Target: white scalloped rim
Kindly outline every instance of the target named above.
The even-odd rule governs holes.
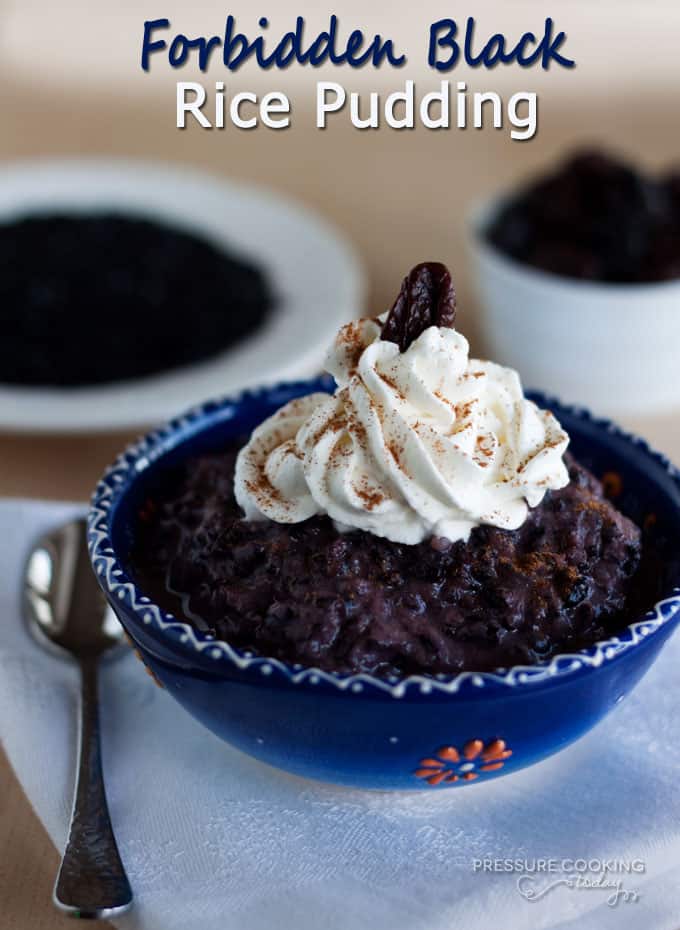
[[[598,667],[632,648],[675,617],[680,609],[680,588],[674,588],[671,595],[655,604],[642,620],[628,626],[619,636],[601,641],[577,653],[555,655],[549,663],[500,669],[494,672],[462,672],[454,676],[440,675],[431,676],[415,675],[384,680],[365,673],[343,676],[242,651],[199,631],[162,610],[140,592],[124,571],[112,548],[108,525],[111,509],[137,474],[166,451],[165,444],[173,436],[183,440],[185,431],[208,419],[211,423],[230,420],[238,404],[283,392],[303,393],[330,389],[329,379],[287,383],[203,404],[147,435],[129,447],[104,474],[94,493],[88,519],[88,543],[92,562],[100,584],[109,596],[126,602],[142,623],[167,633],[190,652],[204,654],[217,663],[226,663],[242,670],[253,669],[267,677],[276,669],[293,684],[318,684],[322,681],[342,691],[359,694],[369,687],[401,699],[409,688],[422,694],[437,693],[455,694],[465,683],[480,689],[489,684],[512,687],[543,682],[584,669]],[[625,432],[608,420],[594,418],[585,408],[564,406],[556,399],[534,394],[542,406],[557,405],[571,415],[587,421],[636,445],[663,467],[680,487],[680,472],[661,454],[650,448],[646,440]]]

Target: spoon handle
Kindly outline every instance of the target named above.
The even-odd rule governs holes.
[[[108,811],[102,771],[98,701],[97,658],[84,658],[81,664],[82,690],[81,696],[79,769],[69,836],[55,886],[54,899],[58,907],[75,917],[86,918],[109,917],[127,910],[132,902],[132,893],[117,847]]]

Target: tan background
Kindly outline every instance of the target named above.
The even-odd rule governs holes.
[[[233,178],[265,183],[319,209],[349,236],[367,264],[371,308],[382,309],[390,300],[401,276],[417,259],[440,258],[453,266],[460,295],[460,326],[475,340],[475,306],[465,253],[465,215],[473,202],[541,166],[578,141],[606,142],[651,165],[680,160],[680,132],[676,121],[677,37],[680,27],[680,4],[572,0],[547,6],[538,0],[501,4],[506,27],[514,19],[530,27],[550,12],[567,28],[580,57],[578,73],[517,78],[517,72],[493,73],[472,86],[479,89],[510,88],[541,89],[539,135],[531,143],[512,143],[504,131],[361,133],[338,121],[323,133],[312,129],[312,116],[304,105],[313,77],[290,73],[284,80],[295,86],[295,126],[286,132],[178,131],[174,128],[173,92],[166,75],[144,81],[137,72],[140,5],[124,0],[107,14],[103,4],[79,1],[86,28],[77,35],[81,45],[90,33],[102,40],[99,57],[75,55],[73,24],[78,5],[42,4],[35,0],[8,0],[0,6],[0,160],[47,154],[94,154],[139,156],[195,165]],[[29,807],[6,762],[0,762],[0,927],[4,930],[50,930],[72,925],[52,911],[49,900],[58,857]],[[0,494],[84,500],[102,469],[130,436],[71,438],[0,436]],[[415,61],[420,44],[408,37],[423,33],[423,24],[452,12],[447,4],[420,3],[417,15],[362,11],[360,4],[343,3],[340,11],[344,20],[403,36]],[[204,0],[194,0],[190,24],[176,0],[145,9],[143,16],[167,15],[194,32],[218,30],[224,7]],[[680,462],[680,417],[669,415],[628,422]],[[496,3],[475,3],[475,12],[499,29]],[[285,29],[290,3],[271,3]],[[240,90],[254,85],[262,77],[252,73],[238,80]],[[621,17],[608,40],[613,10]],[[407,74],[387,77],[395,89]],[[280,82],[269,79],[266,87],[288,89]],[[356,81],[370,80],[370,72],[361,72]],[[106,27],[114,38],[105,48]]]

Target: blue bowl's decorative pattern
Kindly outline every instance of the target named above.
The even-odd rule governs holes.
[[[504,767],[505,761],[513,755],[512,751],[502,739],[495,739],[485,744],[481,739],[474,739],[467,742],[460,751],[454,746],[445,746],[438,749],[432,756],[421,759],[413,775],[424,780],[431,786],[454,783],[460,780],[471,781],[488,772],[497,771]]]
[[[328,378],[245,392],[238,397],[205,404],[151,433],[126,450],[102,478],[93,496],[88,533],[91,558],[98,580],[149,669],[186,708],[211,729],[240,748],[281,768],[330,781],[381,788],[467,784],[478,776],[495,777],[543,758],[577,738],[613,707],[642,676],[680,618],[679,567],[667,596],[618,635],[571,654],[562,654],[541,665],[513,667],[492,672],[382,679],[366,674],[340,675],[256,655],[214,639],[161,609],[137,588],[126,567],[137,508],[149,478],[175,459],[221,445],[231,436],[246,433],[284,402],[312,391],[333,390]],[[590,452],[595,451],[595,471],[615,470],[621,476],[623,509],[637,509],[637,522],[659,520],[668,535],[680,537],[680,473],[660,454],[606,420],[595,419],[585,409],[565,407],[555,400],[533,395],[540,404],[554,409],[571,434],[579,458],[587,465]]]

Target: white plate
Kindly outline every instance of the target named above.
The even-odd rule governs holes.
[[[166,221],[199,234],[260,266],[269,278],[277,306],[261,329],[211,360],[149,377],[97,387],[60,388],[0,386],[0,429],[16,431],[73,432],[141,428],[160,422],[203,400],[251,386],[307,376],[320,369],[323,356],[339,326],[360,312],[364,293],[362,268],[350,246],[323,219],[283,198],[245,184],[224,181],[186,169],[144,162],[91,160],[35,161],[3,168],[0,177],[0,222],[17,215],[48,211],[71,212],[110,210]],[[93,306],[90,332],[83,334],[82,352],[97,352],[116,320],[100,318]]]

